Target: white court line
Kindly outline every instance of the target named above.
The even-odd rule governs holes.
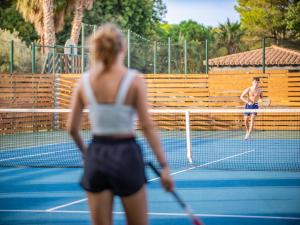
[[[289,217],[269,216],[264,216],[248,215],[244,215],[224,214],[194,214],[195,216],[200,217],[209,217],[230,218],[235,218],[256,219],[270,219],[289,220],[300,220],[300,217]],[[89,211],[84,211],[64,210],[53,211],[39,210],[0,210],[0,212],[18,212],[39,213],[60,213],[81,214],[89,214]],[[173,213],[153,212],[148,212],[149,217],[150,216],[168,216],[185,217],[187,213]],[[113,214],[118,215],[122,215],[126,213],[124,212],[113,212]]]
[[[42,153],[29,155],[21,156],[14,157],[8,158],[7,158],[0,160],[0,162],[12,160],[19,159],[34,157],[36,156],[47,155],[55,153],[58,153],[66,151],[74,150],[74,148],[70,148],[70,149],[61,150],[49,152]]]
[[[209,162],[199,165],[195,166],[193,166],[184,170],[178,171],[171,174],[172,175],[174,175],[184,172],[194,169],[199,168],[212,164],[222,161],[232,158],[246,154],[255,151],[254,149],[252,150],[246,151],[241,153],[230,156],[224,158]]]
[[[83,198],[85,199],[82,199],[75,201],[62,205],[56,207],[50,208],[44,211],[48,212],[51,212],[58,209],[66,207],[72,205],[82,202],[86,201],[87,199],[88,198]]]
[[[181,173],[197,168],[204,167],[204,166],[212,164],[217,162],[224,161],[224,160],[232,158],[245,154],[255,151],[256,150],[251,150],[244,152],[230,156],[217,160],[213,161],[203,164],[196,166],[191,167],[187,169],[182,170],[172,173],[171,174],[171,175],[175,175]],[[46,211],[51,212],[58,209],[64,208],[64,207],[76,204],[79,202],[82,202],[87,200],[87,198],[85,198],[80,200],[79,200],[62,205],[55,207],[47,209]],[[159,177],[155,177],[157,178],[150,179],[149,182],[154,181],[159,179]]]
[[[29,148],[33,149],[38,148],[45,148],[50,147],[56,145],[57,145],[58,148],[60,145],[69,144],[73,144],[72,140],[67,142],[63,142],[47,144],[33,145],[25,145],[21,147],[16,147],[8,149],[5,149],[1,150],[0,154],[4,154],[8,151],[18,151],[26,149],[27,150]],[[12,146],[7,146],[10,147]]]

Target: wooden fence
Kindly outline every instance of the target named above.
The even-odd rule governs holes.
[[[262,88],[265,96],[271,99],[271,107],[280,108],[300,108],[300,73],[289,73],[284,71],[278,72],[271,72],[264,74],[255,71],[250,73],[234,72],[229,73],[195,74],[148,74],[144,75],[148,88],[148,95],[149,103],[152,108],[167,109],[188,109],[211,108],[242,108],[244,104],[240,101],[239,97],[243,90],[251,85],[252,78],[256,76],[261,77],[262,83]],[[80,77],[80,74],[17,74],[9,75],[5,74],[0,76],[0,108],[69,108],[72,91],[77,81]],[[65,124],[66,116],[37,114],[24,116],[0,114],[1,124],[1,133],[5,129],[5,133],[10,133],[9,130],[17,131],[54,129],[59,118],[58,124]],[[191,125],[193,129],[202,130],[234,130],[242,128],[242,124],[243,116],[239,114],[229,116],[215,115],[207,115],[203,116],[195,115],[191,115]],[[261,116],[257,118],[256,129],[267,130],[299,130],[300,124],[299,116],[288,117],[289,115],[281,114],[280,117],[276,115]],[[156,115],[154,118],[160,126],[166,129],[184,129],[184,114],[179,117],[173,115]]]
[[[54,108],[55,83],[55,78],[50,74],[0,74],[0,108]],[[45,116],[44,114],[32,113],[0,113],[0,133],[4,133],[6,134],[19,132],[34,131],[49,129],[51,129],[54,120],[53,116]]]

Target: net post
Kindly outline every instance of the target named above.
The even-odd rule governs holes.
[[[190,117],[189,112],[187,109],[185,112],[185,122],[186,134],[186,138],[187,154],[187,158],[190,164],[191,162],[192,164],[192,153],[191,146],[190,129]]]

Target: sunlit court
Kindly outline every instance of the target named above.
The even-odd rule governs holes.
[[[130,0],[116,2],[95,0],[77,1],[32,0],[2,1],[0,9],[0,225],[59,225],[63,224],[96,225],[147,224],[139,222],[143,216],[150,225],[272,225],[300,225],[300,30],[299,23],[300,1],[276,2],[269,0],[263,2],[235,0],[226,1]],[[132,191],[127,188],[138,182],[135,172],[144,173],[141,168],[132,166],[139,163],[140,151],[142,166],[145,170],[146,209],[145,214],[141,213],[142,200],[135,200],[137,204],[128,204],[142,189]],[[133,161],[127,161],[131,156],[123,148],[129,139],[136,154]],[[105,53],[114,59],[108,65]],[[139,168],[126,174],[127,168]],[[172,180],[175,189],[169,191]],[[121,75],[119,68],[127,68]],[[119,171],[127,175],[120,178]],[[112,95],[108,95],[109,90],[115,90]],[[143,89],[139,88],[140,77]],[[149,118],[142,113],[148,111]],[[108,146],[116,146],[108,151]],[[87,87],[85,78],[90,83]],[[127,123],[129,117],[134,119]],[[109,155],[110,150],[116,153]]]

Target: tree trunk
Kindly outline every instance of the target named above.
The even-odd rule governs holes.
[[[44,39],[45,45],[50,46],[54,46],[56,42],[55,34],[54,21],[54,9],[53,0],[43,0],[43,15],[44,33]],[[47,52],[51,49],[47,47],[46,48],[46,52]]]
[[[83,16],[84,8],[84,4],[83,6],[84,0],[77,0],[76,2],[74,16],[72,24],[71,39],[76,45],[78,44],[81,28],[81,24]]]

